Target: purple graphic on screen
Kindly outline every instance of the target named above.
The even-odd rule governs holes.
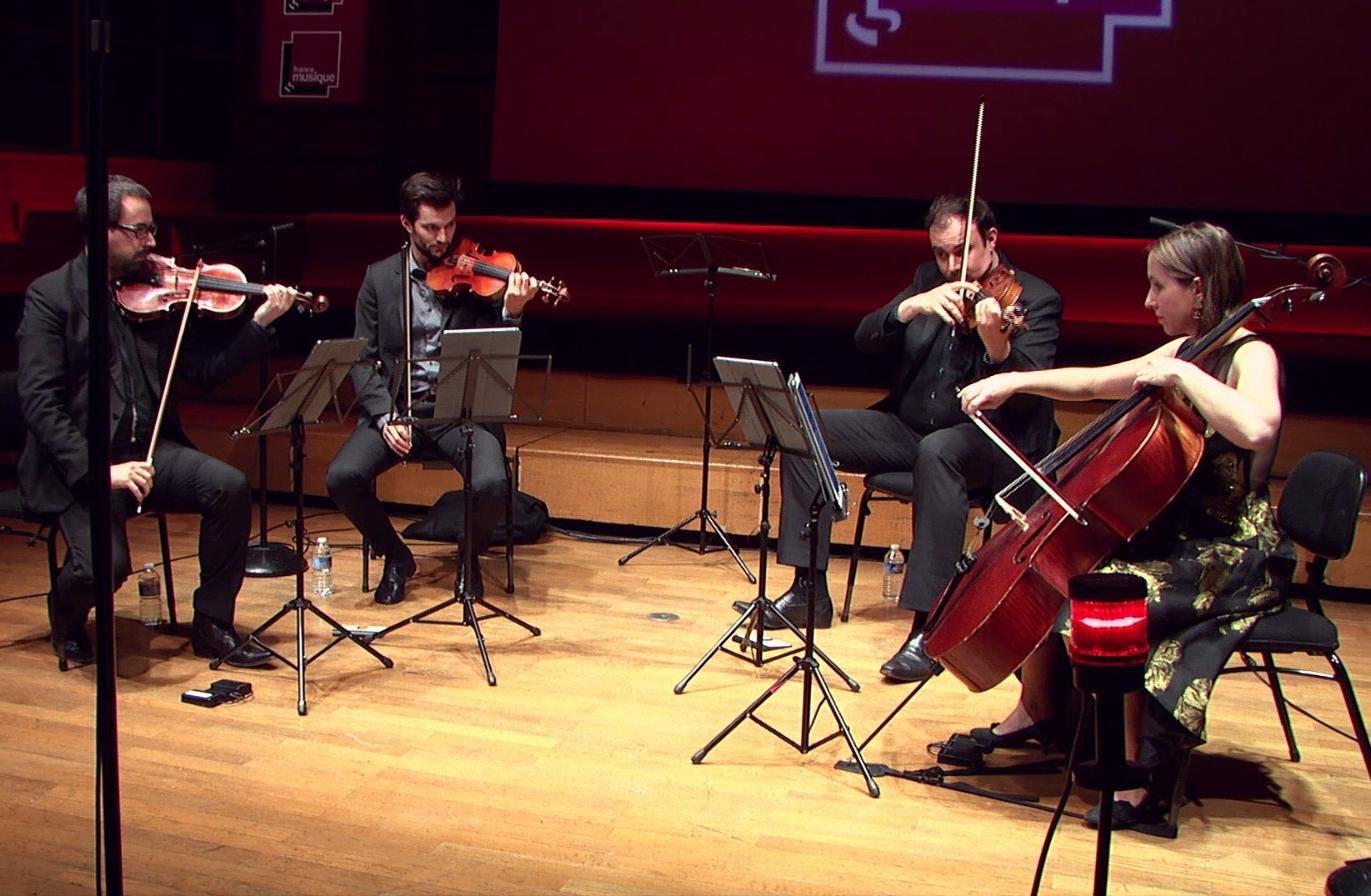
[[[1170,29],[1173,0],[817,0],[815,73],[866,76],[1108,84],[1114,79],[1116,33],[1126,29]],[[962,53],[962,58],[949,58],[943,27],[960,20],[968,25],[961,33],[984,34],[997,32],[984,26],[991,17],[1010,19],[1000,31],[1014,41],[1011,52]]]

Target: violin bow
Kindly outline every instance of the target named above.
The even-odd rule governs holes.
[[[986,103],[982,96],[978,104],[973,153],[971,178],[961,257],[960,280],[966,282],[968,267],[968,256],[975,213],[975,206],[977,195],[978,173]]]
[[[150,466],[152,463],[171,389],[172,380],[178,364],[180,351],[194,304],[204,263],[202,258],[197,263],[190,283],[185,307],[173,348],[172,356],[164,382],[145,462]],[[143,505],[140,501],[135,512],[141,514]]]
[[[401,274],[405,285],[402,315],[404,355],[404,417],[407,421],[412,418],[412,302],[413,290],[412,277],[409,266],[412,260],[412,239],[405,243],[402,251]]]

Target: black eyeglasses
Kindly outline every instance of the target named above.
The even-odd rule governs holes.
[[[130,225],[119,223],[113,226],[130,234],[136,239],[141,239],[147,235],[155,239],[158,231],[156,223]]]

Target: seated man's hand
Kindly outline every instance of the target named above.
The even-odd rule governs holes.
[[[411,427],[407,424],[387,423],[381,430],[383,439],[389,448],[400,457],[407,457],[412,448],[412,438]]]
[[[126,489],[141,504],[151,490],[154,476],[153,465],[140,461],[129,461],[110,466],[110,483],[113,490]]]

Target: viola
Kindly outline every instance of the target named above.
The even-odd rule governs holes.
[[[172,258],[149,254],[146,270],[138,276],[115,282],[115,293],[118,304],[127,315],[136,319],[151,319],[168,314],[173,305],[187,301],[196,270],[178,267]],[[212,317],[229,318],[238,314],[244,307],[247,297],[265,296],[265,286],[247,281],[243,271],[227,262],[201,266],[194,307]],[[328,301],[325,296],[292,289],[296,303],[311,313],[319,313],[328,309]]]
[[[506,285],[511,274],[522,269],[513,253],[489,251],[473,240],[464,238],[442,262],[428,271],[426,279],[427,285],[435,291],[451,293],[466,289],[483,298],[490,298]],[[533,283],[544,303],[550,301],[554,307],[564,300],[569,300],[569,292],[563,281],[557,279],[541,280],[534,278]]]
[[[983,299],[994,298],[1000,307],[1001,321],[1000,331],[1011,336],[1027,331],[1028,327],[1024,308],[1020,300],[1024,285],[1016,279],[1016,273],[1012,268],[1002,265],[995,268],[981,280],[979,292],[966,294],[963,298],[964,303],[961,327],[969,333],[975,329],[975,306]]]

